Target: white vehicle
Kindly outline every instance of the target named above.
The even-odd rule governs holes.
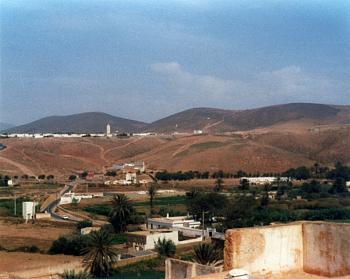
[[[63,215],[62,218],[65,220],[69,220],[69,217],[67,215]]]

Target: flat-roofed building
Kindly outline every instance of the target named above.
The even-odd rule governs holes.
[[[182,216],[170,217],[166,217],[156,218],[152,218],[148,219],[148,227],[151,229],[172,228],[184,227],[189,228],[197,228],[200,226],[200,222],[189,218],[188,216]]]
[[[159,239],[162,240],[164,239],[173,241],[176,246],[179,242],[178,237],[178,231],[166,230],[148,230],[146,231],[139,231],[127,233],[128,240],[127,241],[127,245],[129,248],[133,248],[136,250],[149,250],[154,249],[156,244]]]

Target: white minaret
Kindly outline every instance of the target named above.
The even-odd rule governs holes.
[[[109,122],[106,127],[106,134],[107,136],[111,134],[111,128]]]

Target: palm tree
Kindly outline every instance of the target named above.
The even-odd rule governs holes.
[[[216,266],[222,264],[222,252],[214,247],[212,244],[202,243],[201,243],[194,248],[194,256],[193,260],[198,263],[200,264],[207,265],[211,265]]]
[[[87,246],[81,252],[85,255],[84,258],[83,263],[85,270],[89,272],[93,275],[97,277],[105,277],[110,275],[112,269],[112,265],[117,259],[117,255],[112,247],[113,242],[113,238],[104,230],[97,231],[90,232]]]
[[[176,250],[176,246],[172,240],[168,240],[164,238],[161,241],[160,237],[157,242],[155,244],[155,248],[160,256],[169,257],[173,256],[175,254]]]
[[[129,199],[126,195],[122,194],[119,194],[115,195],[112,202],[113,202],[112,209],[109,216],[109,220],[110,222],[113,226],[116,232],[122,232],[126,231],[127,225],[130,217],[134,212],[134,208],[133,208]]]
[[[73,270],[69,270],[71,271],[66,271],[62,274],[60,276],[61,279],[92,279],[91,275],[89,273],[83,272],[77,272],[77,273]]]
[[[148,191],[148,193],[150,201],[151,215],[153,212],[153,202],[157,193],[157,188],[155,184],[153,183],[149,186]]]

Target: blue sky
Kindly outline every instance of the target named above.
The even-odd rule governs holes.
[[[1,72],[0,121],[19,124],[50,115],[62,115],[88,111],[102,111],[118,116],[147,121],[151,121],[191,107],[211,107],[239,109],[291,102],[313,102],[339,104],[350,104],[350,1],[205,1],[188,0],[166,1],[121,1],[85,0],[29,1],[1,0]]]

